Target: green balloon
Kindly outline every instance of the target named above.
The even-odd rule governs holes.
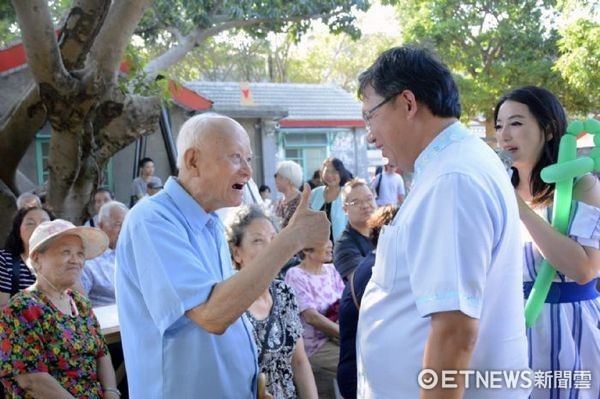
[[[559,146],[558,162],[545,168],[541,172],[541,179],[548,183],[555,183],[552,222],[552,226],[562,234],[566,234],[570,218],[573,188],[573,183],[575,178],[595,170],[600,170],[600,122],[591,119],[584,122],[580,121],[572,121],[567,128],[567,134],[562,136]],[[545,259],[543,261],[526,304],[525,311],[526,324],[528,328],[534,325],[542,309],[556,273],[554,269]],[[577,151],[576,138],[583,130],[594,135],[594,143],[597,147],[592,150],[589,157],[576,158]]]

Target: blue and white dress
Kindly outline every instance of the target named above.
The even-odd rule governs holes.
[[[539,371],[546,372],[546,377],[534,376],[534,388],[530,399],[600,399],[600,298],[595,290],[597,279],[585,286],[576,286],[573,281],[561,273],[557,273],[553,286],[539,318],[533,327],[527,330],[527,335],[530,346],[529,351],[530,367],[534,372]],[[581,202],[573,202],[574,212],[568,230],[569,236],[583,246],[600,248],[600,209]],[[529,235],[527,230],[523,225],[524,255],[524,284],[526,295],[536,277],[543,259],[538,249]],[[551,211],[550,207],[534,210],[546,220],[550,219]],[[554,381],[549,381],[549,375]]]

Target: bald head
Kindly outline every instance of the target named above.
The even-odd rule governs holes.
[[[215,114],[204,114],[192,117],[182,126],[177,144],[179,154],[178,159],[179,172],[178,181],[182,186],[201,206],[205,211],[210,212],[225,207],[239,206],[242,201],[244,187],[252,175],[252,153],[250,139],[242,126],[231,118]]]
[[[214,145],[218,145],[219,141],[230,138],[234,136],[244,135],[247,140],[247,135],[243,127],[236,121],[228,117],[214,113],[205,113],[194,116],[186,121],[181,128],[177,140],[177,149],[178,153],[177,166],[180,170],[184,167],[184,156],[186,151],[191,148],[204,148],[209,149]]]

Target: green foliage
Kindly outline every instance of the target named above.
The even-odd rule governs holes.
[[[168,88],[168,80],[159,75],[156,79],[148,79],[148,75],[144,72],[144,67],[148,60],[144,52],[130,45],[126,49],[125,55],[127,68],[127,74],[119,76],[118,85],[122,93],[131,93],[144,96],[158,95],[164,101],[171,102],[171,95]]]
[[[403,38],[405,42],[423,45],[434,49],[456,74],[462,97],[465,118],[477,118],[480,114],[489,119],[496,100],[504,93],[515,87],[526,84],[534,84],[544,86],[556,92],[561,90],[561,78],[552,68],[557,54],[557,34],[552,21],[557,16],[546,2],[535,0],[511,1],[463,0],[428,1],[407,0],[398,9],[403,25]]]
[[[368,67],[376,58],[378,54],[388,48],[399,44],[398,40],[380,33],[376,34],[365,35],[359,40],[354,40],[346,35],[337,35],[321,32],[313,37],[308,37],[306,42],[310,44],[304,53],[296,52],[289,64],[289,81],[295,82],[318,83],[335,83],[351,93],[355,93],[357,89],[357,80],[358,74]]]
[[[244,28],[246,32],[255,37],[264,38],[271,32],[280,32],[289,29],[297,38],[308,29],[309,23],[305,20],[310,17],[318,17],[335,32],[346,32],[356,37],[360,36],[359,32],[354,25],[355,19],[350,10],[364,10],[368,8],[368,2],[363,0],[299,0],[295,1],[283,0],[256,1],[252,0],[226,0],[222,1],[202,0],[156,0],[146,13],[139,26],[138,34],[149,43],[155,44],[166,41],[166,32],[174,29],[184,36],[190,33],[195,28],[206,29],[223,22],[238,20],[260,20],[262,23]],[[290,26],[287,20],[293,19],[294,23]]]
[[[556,64],[556,68],[570,85],[578,91],[580,101],[589,106],[589,112],[600,112],[600,23],[581,18],[570,23],[561,30],[562,38],[558,41],[561,55]]]
[[[12,44],[20,40],[21,32],[16,20],[16,15],[10,1],[8,0],[2,0],[0,3],[0,48],[2,48]],[[70,9],[72,1],[70,0],[52,0],[48,2],[51,14],[55,24],[59,23],[61,19]]]

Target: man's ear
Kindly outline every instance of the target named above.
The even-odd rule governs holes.
[[[405,90],[398,95],[401,101],[400,102],[408,114],[408,117],[411,118],[415,115],[418,109],[418,105],[415,97],[413,92],[409,90]]]
[[[194,171],[199,172],[200,153],[200,149],[195,147],[191,147],[186,150],[183,157],[184,165],[189,172]]]

